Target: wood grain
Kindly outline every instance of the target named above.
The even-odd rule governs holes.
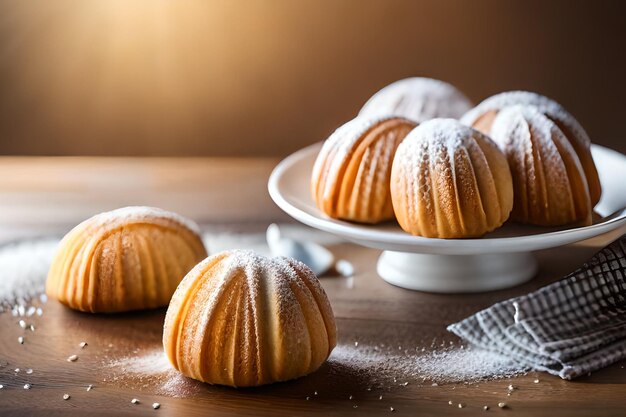
[[[64,233],[79,222],[97,213],[128,205],[146,205],[159,207],[177,212],[202,223],[244,223],[258,221],[269,222],[288,218],[273,203],[266,191],[269,174],[278,161],[272,158],[167,158],[27,157],[0,157],[0,241],[22,236]]]
[[[432,386],[418,378],[407,378],[408,386],[402,386],[389,375],[372,375],[339,360],[329,362],[314,374],[297,380],[254,389],[236,389],[212,386],[189,380],[184,381],[185,394],[181,399],[161,394],[163,381],[157,378],[133,376],[109,365],[122,358],[139,356],[160,348],[164,310],[112,315],[94,315],[74,312],[51,300],[43,306],[44,314],[25,319],[35,325],[35,331],[24,330],[17,325],[19,318],[7,313],[0,313],[0,385],[0,416],[62,416],[95,415],[213,416],[372,415],[477,415],[485,404],[491,406],[489,412],[525,416],[622,416],[626,414],[626,363],[619,363],[573,382],[534,372],[511,380],[489,381]],[[501,300],[533,290],[570,272],[606,243],[625,230],[561,249],[538,252],[541,273],[535,280],[513,289],[472,295],[439,295],[402,290],[385,283],[374,273],[378,251],[345,243],[330,247],[336,256],[351,261],[357,272],[353,278],[325,277],[321,279],[337,317],[340,348],[363,349],[381,344],[430,351],[434,340],[438,343],[457,342],[456,338],[445,331],[446,325]],[[217,220],[208,225],[254,232],[262,231],[268,225],[253,202],[265,199],[265,188],[259,188],[240,201],[241,220],[231,226],[219,226]],[[236,162],[245,175],[261,175],[272,161]],[[224,211],[229,204],[216,199],[205,210]],[[219,181],[211,185],[226,196],[234,191]],[[507,397],[507,386],[512,383],[519,388]],[[187,167],[187,161],[177,160],[165,163]],[[77,362],[66,362],[70,354],[79,354]],[[496,405],[504,400],[509,408],[501,410]],[[111,203],[116,197],[113,189],[107,197]],[[140,398],[141,404],[131,405],[131,398]],[[153,401],[161,404],[159,411],[151,408]],[[24,345],[17,342],[19,335],[25,335]],[[65,392],[72,396],[67,402],[61,398]],[[80,341],[88,341],[88,347],[80,349]],[[24,383],[32,383],[31,390],[23,390]],[[90,392],[85,391],[88,384],[95,385]],[[27,207],[31,200],[25,199],[21,204]],[[458,402],[466,405],[462,410],[457,407]],[[26,374],[26,368],[33,368],[32,374]]]

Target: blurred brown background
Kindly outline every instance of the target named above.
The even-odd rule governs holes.
[[[250,0],[0,0],[0,154],[48,155],[283,155],[326,137],[337,126],[353,116],[371,94],[395,79],[418,75],[444,79],[456,85],[475,101],[502,90],[523,89],[538,91],[558,100],[577,116],[595,141],[626,152],[626,134],[623,121],[626,115],[626,8],[621,1],[550,1]]]

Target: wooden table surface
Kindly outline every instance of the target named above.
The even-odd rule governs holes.
[[[42,305],[44,315],[26,318],[35,325],[35,332],[24,331],[10,313],[0,313],[0,407],[0,416],[21,415],[152,415],[156,416],[237,415],[245,416],[338,415],[478,415],[489,404],[491,413],[525,416],[626,416],[626,364],[621,362],[570,383],[546,374],[531,373],[513,379],[432,385],[427,381],[408,377],[395,381],[389,373],[377,375],[334,359],[315,373],[297,380],[253,389],[232,389],[183,380],[185,394],[175,397],[164,395],[161,380],[124,372],[124,368],[111,368],[109,364],[121,358],[132,358],[160,348],[164,310],[114,315],[94,315],[70,311],[52,300]],[[260,232],[272,221],[288,221],[287,217],[271,204],[264,185],[275,159],[112,159],[76,158],[0,158],[0,240],[61,232],[94,212],[130,204],[152,204],[184,213],[209,226],[223,230]],[[459,340],[445,331],[446,325],[503,299],[531,291],[570,272],[610,240],[626,230],[559,249],[539,252],[540,272],[535,280],[513,289],[470,295],[439,295],[402,290],[383,282],[374,271],[378,251],[343,242],[330,247],[336,256],[351,261],[357,270],[354,278],[326,277],[320,279],[328,294],[338,321],[338,350],[356,352],[384,345],[426,354],[435,347]],[[512,383],[518,388],[507,397],[507,386]],[[75,363],[66,360],[71,353],[80,355]],[[16,341],[19,335],[27,336],[23,346]],[[506,401],[508,408],[498,409],[497,402]],[[151,403],[160,402],[161,408],[153,411]],[[89,343],[83,350],[77,347],[82,340]],[[68,401],[61,399],[64,392],[72,395]],[[138,398],[141,404],[131,405],[131,398]],[[22,389],[25,383],[33,384],[30,390]]]

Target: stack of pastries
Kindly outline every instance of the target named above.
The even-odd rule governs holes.
[[[479,237],[499,227],[510,218],[520,223],[543,226],[591,225],[593,208],[600,198],[601,186],[591,153],[589,136],[573,116],[553,100],[535,93],[519,91],[502,93],[488,98],[473,108],[467,98],[451,84],[423,78],[411,78],[393,83],[375,94],[365,105],[357,117],[336,130],[324,144],[315,162],[311,182],[313,198],[320,210],[331,218],[373,224],[395,219],[406,232],[419,236],[438,238],[462,238]]]

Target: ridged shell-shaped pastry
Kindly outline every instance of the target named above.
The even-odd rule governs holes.
[[[578,157],[583,168],[587,181],[592,206],[596,205],[600,199],[602,190],[598,174],[590,150],[591,142],[587,133],[577,120],[557,102],[547,97],[532,92],[520,91],[512,91],[498,94],[488,98],[460,118],[462,122],[490,135],[492,126],[497,113],[508,106],[517,105],[529,105],[534,106],[557,125],[572,146]]]
[[[399,80],[386,86],[371,97],[360,111],[359,115],[374,116],[394,116],[407,118],[419,123],[434,118],[458,118],[472,107],[471,101],[460,91],[450,84],[436,79],[416,77]]]
[[[357,117],[337,129],[325,142],[318,156],[313,169],[311,182],[313,198],[320,210],[330,217],[351,221],[366,223],[376,223],[394,218],[389,189],[389,181],[392,161],[398,145],[417,124],[406,119],[393,117],[381,118]]]
[[[512,173],[515,199],[512,218],[520,222],[548,226],[556,226],[576,222],[590,225],[592,211],[585,173],[577,155],[567,138],[555,122],[544,114],[540,109],[533,106],[518,106],[504,107],[496,116],[491,127],[491,137],[497,143],[507,156]]]
[[[186,276],[177,289],[166,314],[163,338],[165,353],[175,368],[187,376],[207,383],[242,387],[255,386],[297,378],[315,371],[328,357],[336,344],[336,327],[333,313],[325,292],[311,270],[301,262],[286,258],[265,258],[250,251],[234,250],[219,253],[208,258],[199,264]]]
[[[189,270],[207,255],[197,227],[193,222],[173,213],[160,209],[145,207],[127,207],[97,215],[81,223],[69,232],[62,240],[51,264],[46,285],[46,294],[71,308],[88,312],[116,312],[154,308],[167,305],[178,284]]]
[[[412,131],[399,146],[393,164],[391,178],[391,192],[394,210],[400,226],[409,233],[426,237],[447,238],[478,237],[502,225],[509,217],[513,204],[513,189],[510,171],[505,156],[487,136],[452,119],[433,119],[422,124]]]

